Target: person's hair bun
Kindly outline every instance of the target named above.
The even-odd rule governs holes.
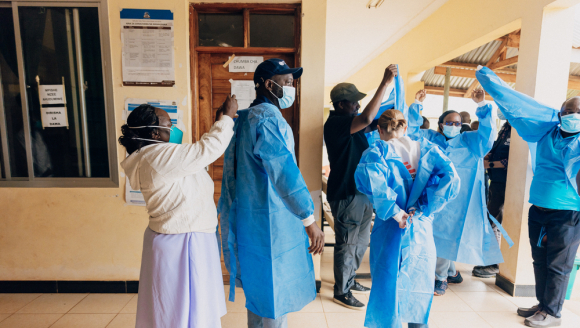
[[[407,122],[404,117],[404,116],[399,110],[393,109],[389,109],[384,112],[380,117],[378,121],[378,124],[384,132],[388,133],[392,133],[394,131],[398,130],[407,126]]]
[[[146,139],[151,139],[154,132],[156,132],[158,128],[143,128],[133,129],[129,127],[152,126],[159,126],[159,119],[155,112],[155,107],[148,104],[142,104],[133,110],[127,118],[127,124],[124,124],[121,128],[122,135],[118,140],[120,144],[124,146],[129,154],[131,154],[149,143],[145,140],[140,140],[135,138]]]

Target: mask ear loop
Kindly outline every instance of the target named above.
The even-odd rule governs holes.
[[[171,130],[171,128],[159,126],[142,126],[132,127],[128,126],[128,128],[132,129],[149,128],[158,128],[167,129]],[[152,139],[136,138],[134,137],[130,139],[136,140],[151,141],[149,142],[165,143],[162,141]]]

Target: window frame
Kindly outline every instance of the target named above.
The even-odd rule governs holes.
[[[0,137],[2,144],[4,169],[6,173],[6,179],[0,178],[0,188],[93,188],[119,188],[118,152],[113,93],[113,74],[111,68],[112,59],[109,28],[108,5],[106,0],[61,0],[57,1],[51,0],[24,0],[16,1],[0,0],[0,7],[7,7],[12,8],[17,57],[24,130],[24,134],[28,173],[28,177],[22,178],[10,177],[10,169],[7,144],[8,145],[3,97],[1,87],[0,91]],[[34,176],[30,129],[29,113],[27,91],[24,70],[24,63],[18,11],[19,7],[90,7],[97,8],[98,14],[101,51],[106,130],[109,167],[109,178],[77,177],[73,178],[53,177],[46,177],[40,178]]]

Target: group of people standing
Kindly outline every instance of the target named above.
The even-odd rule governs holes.
[[[248,328],[286,328],[288,313],[298,311],[317,297],[312,256],[324,250],[324,234],[313,219],[314,205],[295,159],[293,132],[279,111],[292,105],[295,97],[294,80],[302,76],[303,68],[290,68],[280,59],[268,59],[258,66],[254,74],[256,98],[249,108],[238,111],[235,96],[228,97],[218,111],[215,124],[197,143],[181,145],[181,134],[163,110],[144,104],[130,113],[119,140],[130,155],[121,163],[133,188],[143,191],[150,219],[144,238],[136,327],[221,327],[220,318],[226,310],[220,263],[220,245],[230,277],[229,301],[234,301],[237,287],[243,288],[248,316]],[[502,176],[491,172],[490,200],[486,201],[485,168],[507,167],[500,145],[494,145],[495,135],[491,105],[486,103],[484,90],[476,90],[472,98],[477,104],[478,130],[461,132],[463,126],[461,114],[449,110],[439,118],[437,131],[425,129],[425,120],[420,114],[426,91],[419,91],[411,107],[404,105],[402,81],[396,65],[389,65],[374,97],[359,115],[359,101],[365,96],[353,84],[341,83],[330,92],[334,108],[323,129],[331,168],[328,184],[328,198],[335,221],[334,279],[334,301],[350,309],[367,309],[365,327],[397,327],[406,321],[410,327],[427,327],[433,295],[444,295],[448,283],[460,283],[462,279],[454,265],[455,261],[477,265],[474,271],[493,274],[496,264],[503,262],[496,231],[505,232],[496,218]],[[530,195],[530,231],[539,305],[518,311],[533,328],[558,325],[567,280],[580,239],[580,197],[577,192],[576,175],[580,168],[580,97],[565,102],[559,114],[504,86],[492,72],[484,70],[477,73],[481,84],[495,99],[503,114],[526,141],[537,143],[536,174]],[[216,210],[213,201],[213,181],[204,168],[225,153],[221,197]],[[354,279],[370,242],[372,290]],[[394,82],[397,99],[393,109],[379,110],[388,86]],[[353,293],[370,293],[368,306],[357,300]],[[366,133],[375,131],[380,139],[369,144]],[[221,244],[216,231],[218,213],[221,221]],[[549,188],[543,181],[548,175],[553,183]],[[371,234],[373,212],[376,216]],[[535,182],[542,169],[543,176]]]

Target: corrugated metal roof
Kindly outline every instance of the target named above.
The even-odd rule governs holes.
[[[502,42],[495,40],[468,52],[451,60],[453,62],[467,63],[471,64],[484,65],[489,61]],[[421,80],[425,83],[425,86],[444,87],[445,76],[443,75],[434,74],[434,67],[425,72]],[[471,78],[456,77],[452,76],[450,80],[450,88],[457,89],[467,90],[469,86],[476,80]],[[580,76],[580,63],[571,63],[570,68],[570,75]],[[518,55],[518,49],[514,48],[508,47],[506,54],[506,58],[510,58]],[[580,24],[578,24],[574,34],[575,42],[578,42],[578,46],[580,46]],[[580,94],[580,91],[576,90],[568,90],[568,98]],[[517,69],[517,64],[514,64],[505,68]],[[512,88],[515,87],[515,83],[508,83]],[[580,17],[576,21],[580,23]]]

